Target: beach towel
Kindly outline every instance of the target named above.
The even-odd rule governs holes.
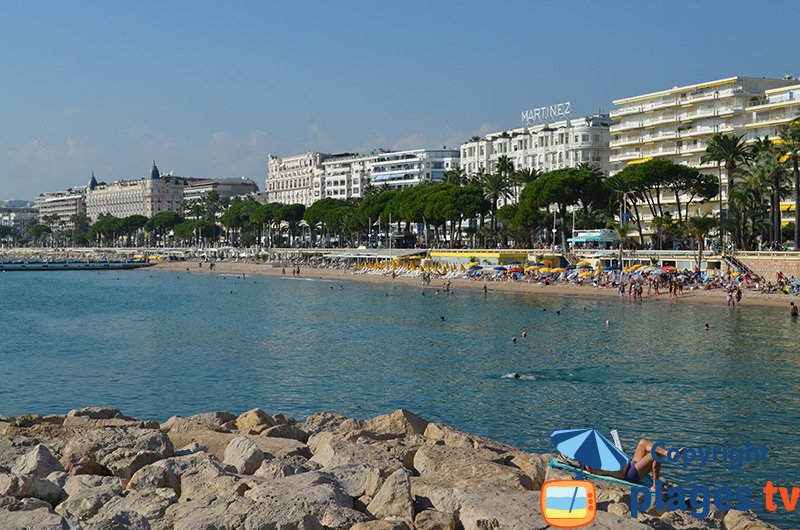
[[[584,477],[618,484],[630,487],[641,487],[650,488],[652,485],[652,481],[649,476],[642,479],[641,483],[637,484],[613,477],[595,474],[588,471],[582,471],[577,467],[564,462],[557,458],[553,458],[549,463],[549,466],[554,468],[576,473],[581,472]]]

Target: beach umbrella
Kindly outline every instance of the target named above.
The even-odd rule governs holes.
[[[620,471],[629,461],[629,457],[592,427],[587,429],[574,429],[554,431],[551,435],[551,441],[560,453],[568,458],[576,460],[582,464],[592,468],[607,471]]]
[[[607,266],[603,269],[606,271],[616,271],[620,270],[619,266],[613,265],[611,266]]]
[[[527,272],[537,270],[539,269],[539,266],[532,265],[530,266],[525,267],[525,272]]]
[[[672,272],[677,270],[675,267],[671,266],[662,266],[661,268],[662,270]]]
[[[657,269],[651,272],[652,275],[662,275],[667,273],[667,271],[662,269]]]
[[[590,265],[578,265],[577,268],[582,269],[592,269],[594,268]]]
[[[470,265],[469,270],[482,270],[480,269],[484,268],[479,265],[475,264],[471,266]]]
[[[590,272],[582,272],[577,275],[580,277],[592,277],[594,273]]]
[[[496,266],[495,265],[494,270],[501,271],[505,271],[507,270],[506,267],[500,266]]]
[[[593,265],[589,262],[585,260],[582,261],[579,261],[579,262],[575,264],[580,267],[581,266],[591,266]]]
[[[541,267],[539,271],[539,272],[543,273],[547,273],[551,272],[551,269],[547,267]]]
[[[557,267],[555,268],[551,268],[549,272],[558,273],[566,272],[566,269],[561,267]]]
[[[628,268],[628,271],[631,272],[635,271],[642,267],[642,265],[640,264],[634,264]]]
[[[523,272],[523,268],[518,266],[511,266],[513,267],[509,267],[508,270],[510,272]]]

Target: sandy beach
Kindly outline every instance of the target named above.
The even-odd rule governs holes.
[[[517,293],[547,296],[573,296],[587,298],[609,297],[618,298],[617,288],[597,288],[590,286],[562,285],[546,285],[523,282],[501,282],[491,281],[487,283],[489,293]],[[158,270],[175,271],[211,274],[240,274],[266,276],[281,276],[281,267],[270,263],[228,262],[223,261],[215,263],[215,267],[212,272],[205,263],[199,268],[197,261],[163,262],[152,268]],[[389,276],[360,274],[356,274],[349,270],[327,269],[320,269],[309,267],[301,267],[301,277],[340,281],[355,281],[385,284],[392,283],[422,288],[420,278],[399,276],[392,280]],[[705,291],[686,291],[677,299],[669,299],[666,292],[657,295],[644,296],[642,303],[684,304],[693,304],[725,306],[727,297],[722,289]],[[780,294],[765,294],[743,291],[742,310],[751,307],[766,308],[788,312],[789,302],[794,301],[797,297]],[[482,290],[485,282],[456,278],[451,280],[453,290],[464,289]],[[433,278],[429,289],[441,289],[445,280]],[[291,269],[287,267],[286,275],[291,278]]]

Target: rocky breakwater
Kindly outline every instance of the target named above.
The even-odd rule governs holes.
[[[234,530],[342,529],[369,530],[539,529],[547,527],[539,511],[539,489],[544,480],[561,476],[546,466],[550,456],[530,454],[507,445],[425,420],[403,409],[364,421],[327,413],[312,414],[302,425],[289,417],[254,409],[237,416],[222,411],[185,417],[173,417],[162,424],[130,418],[113,408],[92,407],[52,416],[29,415],[12,418],[0,417],[0,529],[155,530]],[[629,493],[624,488],[598,483],[599,510],[593,528],[614,529],[682,529],[707,528],[735,530],[772,528],[748,514],[734,511],[703,520],[693,519],[687,512],[649,513],[632,520],[628,510]]]

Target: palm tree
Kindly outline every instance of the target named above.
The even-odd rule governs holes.
[[[462,169],[458,168],[452,168],[452,169],[445,171],[443,177],[443,182],[454,185],[459,186],[463,185],[465,181],[465,176]]]
[[[541,175],[541,171],[535,168],[528,168],[526,169],[518,169],[512,173],[511,178],[515,187],[524,188],[529,183],[534,181]],[[519,195],[515,188],[515,192],[517,196]]]
[[[780,161],[781,154],[777,145],[772,143],[766,135],[763,139],[757,139],[753,145],[754,158],[747,165],[747,170],[750,176],[750,185],[762,195],[765,189],[770,189],[770,215],[771,219],[770,228],[772,241],[781,243],[781,216],[780,207],[781,199],[785,196],[788,177],[787,169]]]
[[[723,165],[726,170],[727,184],[729,193],[736,176],[738,168],[748,160],[752,155],[752,151],[751,147],[747,145],[744,135],[732,135],[717,133],[711,137],[707,143],[706,154],[701,157],[701,163],[713,162],[717,163],[720,180],[720,191],[719,196],[720,216],[722,213],[722,190],[721,169]]]
[[[630,231],[630,227],[626,224],[619,223],[612,221],[607,224],[607,228],[613,229],[616,233],[619,239],[618,247],[619,249],[619,266],[621,270],[624,269],[623,262],[623,250],[628,237]]]
[[[664,214],[666,215],[653,217],[650,223],[650,227],[655,231],[658,243],[656,249],[660,250],[662,249],[663,237],[664,232],[672,228],[673,224],[673,220],[670,214]]]
[[[795,213],[794,242],[794,246],[795,250],[800,250],[800,170],[798,167],[800,159],[800,115],[797,118],[782,128],[779,132],[779,136],[782,143],[781,148],[785,159],[791,161],[793,174]]]
[[[492,232],[496,234],[497,226],[496,220],[497,204],[499,200],[508,198],[511,194],[511,187],[507,178],[500,172],[489,174],[484,174],[481,183],[486,198],[491,201],[492,209]]]
[[[685,226],[688,233],[695,238],[698,244],[698,270],[702,265],[702,256],[706,235],[714,228],[718,225],[718,220],[706,214],[702,216],[696,215],[687,219]]]

